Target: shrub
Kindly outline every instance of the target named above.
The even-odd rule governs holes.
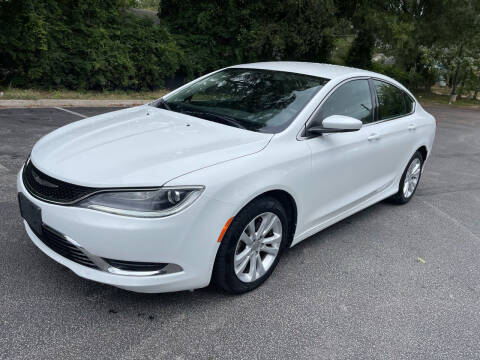
[[[182,0],[161,0],[159,7],[159,15],[161,23],[166,23],[184,54],[182,65],[184,72],[190,76],[200,75],[212,70],[235,64],[259,61],[288,60],[323,62],[328,61],[334,45],[335,6],[331,0],[288,0],[280,1],[274,0],[252,1],[239,0],[217,1]]]
[[[417,89],[420,87],[427,87],[429,88],[433,80],[432,75],[425,71],[421,73],[417,72],[409,72],[405,70],[401,67],[397,65],[390,65],[374,62],[372,65],[372,71],[383,74],[392,78],[403,84],[405,86],[410,89]]]
[[[65,0],[61,1],[49,0],[19,0],[0,2],[0,20],[2,27],[0,34],[0,68],[3,75],[0,79],[2,83],[17,87],[62,88],[102,90],[121,89],[152,89],[162,87],[164,78],[174,73],[178,67],[180,52],[165,27],[153,24],[150,20],[127,14],[125,10],[131,3],[126,0]]]

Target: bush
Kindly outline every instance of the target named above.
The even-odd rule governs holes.
[[[60,88],[97,90],[128,89],[155,89],[163,86],[164,78],[174,73],[178,68],[180,52],[172,38],[164,26],[155,25],[148,19],[135,17],[125,11],[130,4],[129,0],[65,0],[61,1],[49,0],[0,1],[0,21],[2,28],[0,35],[0,69],[2,74],[1,83],[17,87]]]
[[[433,80],[432,75],[425,71],[421,73],[415,72],[409,72],[405,70],[399,66],[395,65],[390,65],[374,62],[372,65],[372,71],[383,74],[392,78],[396,80],[405,86],[410,89],[417,89],[421,87],[431,87]]]
[[[363,69],[370,69],[372,66],[372,61],[371,61],[373,50],[375,43],[375,38],[371,31],[361,29],[355,38],[348,52],[347,56],[345,60],[346,65]]]
[[[334,44],[335,7],[332,1],[328,0],[274,0],[252,1],[239,0],[219,1],[177,0],[161,0],[159,7],[160,22],[167,24],[184,54],[182,68],[188,76],[196,76],[212,70],[235,64],[259,61],[290,60],[321,62],[328,61]]]

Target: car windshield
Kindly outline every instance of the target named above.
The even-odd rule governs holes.
[[[154,105],[173,111],[187,114],[209,120],[258,132],[277,133],[285,129],[293,120],[315,94],[327,83],[328,79],[295,73],[255,69],[230,68],[213,74],[169,96],[164,100],[157,101]]]

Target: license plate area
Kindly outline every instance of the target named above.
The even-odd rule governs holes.
[[[37,234],[42,234],[42,219],[41,208],[36,205],[32,202],[22,193],[18,193],[18,197],[21,216],[24,218],[32,230]]]

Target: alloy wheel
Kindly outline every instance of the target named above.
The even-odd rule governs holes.
[[[234,255],[234,268],[236,276],[242,281],[248,283],[253,282],[261,277],[267,272],[274,262],[280,250],[280,246],[282,241],[282,224],[278,216],[272,212],[266,212],[257,216],[249,222],[242,232],[240,237],[237,243]]]
[[[405,198],[411,197],[417,186],[419,180],[421,169],[421,163],[420,159],[416,158],[411,162],[406,174],[403,186],[403,194]]]

